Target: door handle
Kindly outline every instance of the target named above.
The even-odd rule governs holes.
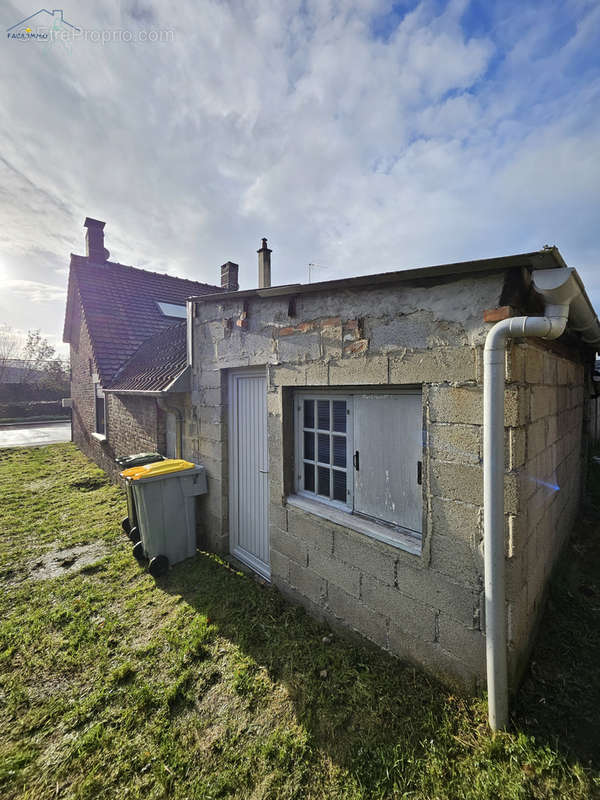
[[[258,471],[262,474],[268,474],[269,472],[269,470],[260,469],[259,467]]]
[[[358,471],[360,470],[360,463],[359,452],[358,450],[354,452],[353,461],[353,465],[355,470]]]
[[[422,461],[418,461],[417,464],[417,483],[418,485],[422,485]]]

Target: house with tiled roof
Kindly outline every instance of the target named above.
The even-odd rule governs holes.
[[[186,330],[186,301],[189,296],[237,289],[237,265],[229,262],[222,267],[222,283],[220,287],[136,268],[111,261],[104,245],[104,222],[87,217],[85,221],[86,235],[86,256],[71,254],[67,301],[63,340],[70,345],[71,377],[72,439],[88,456],[114,475],[116,457],[142,451],[155,450],[172,457],[181,455],[182,428],[185,408],[189,406],[189,373]]]

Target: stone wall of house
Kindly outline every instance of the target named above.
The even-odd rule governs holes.
[[[389,651],[420,664],[465,688],[476,689],[485,681],[485,623],[483,609],[482,504],[482,349],[489,325],[483,323],[483,310],[499,306],[505,277],[498,273],[432,283],[375,286],[283,297],[243,297],[193,304],[193,403],[185,425],[185,455],[207,467],[209,492],[201,501],[202,543],[207,549],[228,552],[227,382],[229,368],[266,365],[268,380],[268,435],[270,494],[270,545],[272,581],[287,595],[332,624],[349,627]],[[291,422],[293,390],[304,387],[358,387],[421,387],[425,435],[423,455],[423,536],[421,553],[409,552],[297,507],[288,498],[292,491],[293,439]],[[565,404],[576,400],[582,371],[573,366],[555,401],[547,400],[548,384],[528,386],[529,377],[518,372],[518,355],[507,357],[506,415],[509,460],[505,481],[505,510],[513,548],[508,554],[510,576],[520,569],[531,592],[541,599],[540,568],[517,555],[515,531],[525,529],[525,473],[541,454],[530,455],[530,429],[544,408],[544,449],[553,448],[550,417],[568,412]],[[525,648],[535,615],[522,615],[523,584],[511,578],[508,591],[512,610],[512,674]],[[573,517],[575,501],[564,503],[536,492],[541,524],[535,541],[544,540],[552,519],[560,512],[561,527],[550,548],[563,539]],[[568,491],[577,494],[578,428],[570,423],[568,438],[560,447],[562,469],[573,468]],[[551,567],[549,559],[543,573],[545,579]]]
[[[83,452],[107,472],[114,480],[118,479],[118,469],[114,461],[115,457],[148,450],[165,451],[165,413],[157,407],[156,399],[139,396],[106,394],[106,441],[100,441],[93,435],[95,428],[95,394],[93,376],[97,372],[89,335],[79,307],[72,320],[73,340],[70,345],[72,413],[72,439]]]
[[[158,407],[156,398],[134,395],[107,393],[107,439],[112,452],[116,457],[129,455],[136,452],[153,451],[164,453],[166,448],[165,423],[165,413]]]
[[[518,513],[507,515],[508,635],[513,683],[517,682],[526,662],[541,615],[550,578],[577,516],[581,498],[586,452],[584,441],[585,368],[577,351],[559,344],[537,340],[526,340],[514,344],[507,358],[507,379],[520,397],[518,424],[507,431],[507,468],[518,474]]]

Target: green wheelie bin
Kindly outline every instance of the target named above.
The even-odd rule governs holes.
[[[131,540],[135,543],[140,540],[139,534],[138,523],[133,494],[129,484],[126,480],[126,485],[127,507],[128,515],[122,520],[121,525],[124,531]],[[125,470],[164,460],[165,457],[157,452],[143,452],[127,456],[120,457],[115,459],[118,466],[123,470]]]
[[[165,573],[170,565],[194,556],[196,551],[196,497],[207,492],[207,481],[204,467],[181,459],[167,459],[160,463],[155,463],[128,470],[122,474],[132,491],[137,514],[140,539],[134,546],[133,554],[140,561],[149,561],[148,570],[156,578]]]

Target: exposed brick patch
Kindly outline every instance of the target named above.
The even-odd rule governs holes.
[[[341,325],[341,317],[332,317],[321,320],[313,320],[302,322],[295,326],[291,326],[280,328],[277,332],[279,336],[287,336],[302,333],[307,333],[315,330],[339,326]]]
[[[484,310],[484,322],[488,322],[491,323],[501,321],[510,317],[514,316],[514,310],[512,306],[502,306],[497,308]]]
[[[321,327],[336,327],[341,325],[341,317],[331,317],[321,321]]]
[[[345,356],[359,355],[367,352],[369,344],[369,340],[365,339],[361,339],[345,344],[344,343],[343,351]]]

